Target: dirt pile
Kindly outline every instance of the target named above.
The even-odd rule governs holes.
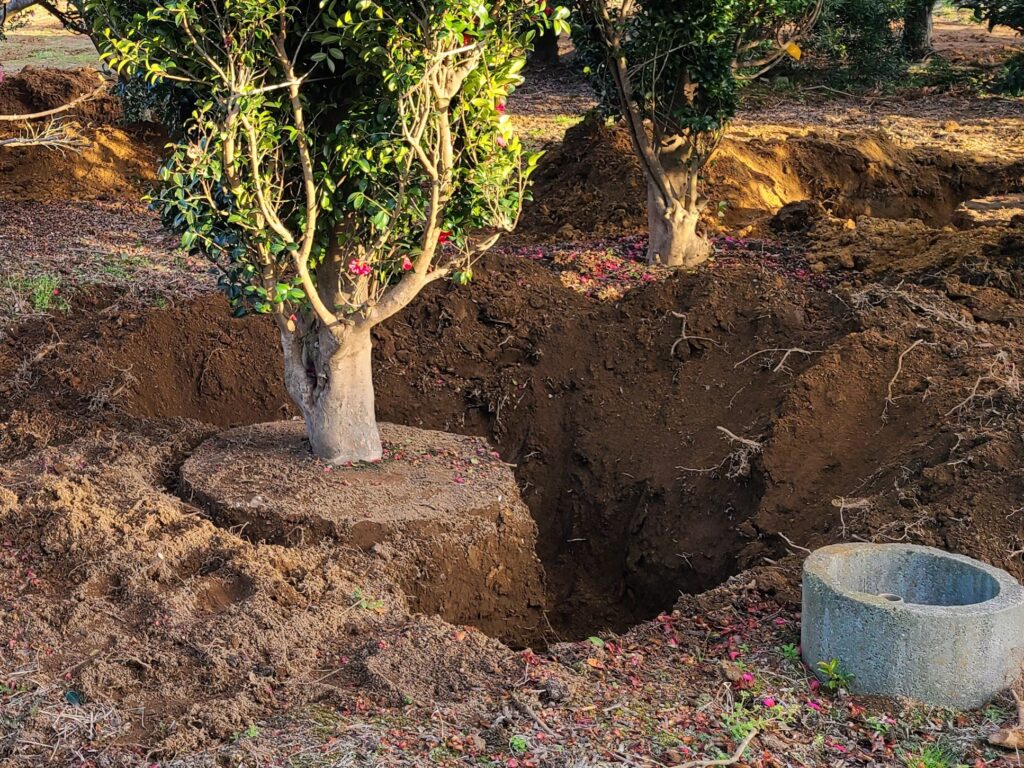
[[[61,107],[78,98],[94,92],[103,82],[95,68],[83,68],[66,70],[26,67],[20,73],[7,73],[0,85],[0,115],[13,115],[30,114],[47,111]],[[122,113],[119,101],[107,92],[82,103],[61,115],[89,124],[116,124],[121,118]]]
[[[712,203],[706,217],[710,228],[737,230],[764,219],[786,204],[812,199],[841,219],[865,216],[884,219],[917,219],[932,227],[947,225],[961,202],[986,194],[997,194],[1019,188],[1024,170],[1022,163],[991,160],[979,163],[977,157],[931,147],[909,147],[897,142],[882,129],[854,134],[826,128],[782,131],[772,125],[762,129],[746,124],[730,133],[707,170],[705,194]],[[534,200],[525,211],[516,239],[564,239],[634,233],[646,230],[645,183],[625,130],[593,116],[567,131],[563,145],[550,150],[540,164],[534,183]]]
[[[387,611],[403,601],[357,557],[347,557],[343,566],[325,550],[299,550],[251,543],[210,523],[176,498],[161,491],[161,484],[202,433],[187,429],[142,437],[125,435],[106,441],[85,440],[5,467],[1,484],[21,498],[4,506],[4,548],[5,598],[21,577],[33,583],[33,598],[19,607],[19,621],[4,621],[3,666],[8,671],[39,662],[38,675],[58,679],[84,703],[118,700],[124,708],[143,708],[151,722],[163,721],[163,743],[170,749],[188,748],[208,738],[230,738],[267,707],[287,707],[318,687],[308,688],[336,663],[341,637],[365,622],[384,623]],[[129,742],[140,736],[141,721],[135,721],[114,735]],[[380,603],[363,609],[360,594]]]
[[[88,144],[81,152],[61,152],[41,147],[9,148],[0,152],[0,197],[14,200],[42,202],[72,200],[83,201],[139,200],[154,186],[160,157],[156,147],[160,137],[153,135],[142,142],[122,128],[107,126],[82,130],[81,134]]]
[[[58,116],[60,120],[77,122],[75,133],[86,141],[86,147],[80,151],[58,150],[39,147],[9,148],[0,151],[0,197],[12,200],[46,202],[139,200],[155,183],[163,137],[151,128],[140,127],[130,130],[120,126],[121,108],[116,98],[106,92]],[[73,70],[38,69],[27,67],[21,73],[8,75],[0,86],[0,114],[21,114],[39,112],[59,107],[95,90],[101,82],[95,69],[85,68]],[[0,123],[1,135],[12,135],[22,129],[18,123]]]

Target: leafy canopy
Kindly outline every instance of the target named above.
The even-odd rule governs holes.
[[[735,113],[742,81],[776,64],[787,55],[800,56],[795,41],[820,10],[815,0],[699,0],[683,3],[672,0],[640,0],[625,3],[626,13],[613,9],[606,0],[579,0],[580,25],[574,28],[591,71],[604,87],[607,104],[620,113],[629,107],[619,99],[615,71],[609,71],[607,49],[610,45],[623,60],[632,103],[665,135],[719,133]]]
[[[221,284],[239,314],[304,311],[326,323],[344,317],[382,318],[403,306],[427,281],[444,277],[467,282],[474,258],[517,220],[537,157],[524,151],[505,113],[505,99],[519,83],[525,56],[541,23],[565,24],[566,10],[548,11],[545,0],[323,0],[88,0],[105,59],[120,73],[142,73],[151,82],[179,83],[195,99],[194,110],[162,173],[164,185],[152,202],[188,248],[200,249],[219,268]]]

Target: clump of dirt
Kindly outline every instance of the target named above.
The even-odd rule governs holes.
[[[958,230],[951,227],[931,228],[919,220],[900,221],[863,217],[854,222],[831,219],[819,222],[806,241],[806,252],[813,265],[819,263],[830,268],[854,270],[874,278],[889,275],[914,278],[922,284],[943,284],[951,277],[979,289],[994,288],[1003,293],[1003,298],[1020,298],[1024,277],[1020,242],[1022,229],[1015,225],[991,226]],[[983,310],[990,310],[1002,303],[994,292]],[[1002,322],[990,313],[979,315],[977,319],[993,322]],[[1006,306],[1010,317],[1017,316],[1019,310]]]
[[[26,67],[20,73],[6,74],[0,85],[0,115],[12,115],[31,114],[47,111],[61,107],[84,95],[94,92],[104,81],[95,69],[84,67],[70,70]],[[80,104],[61,115],[91,124],[115,124],[120,121],[122,114],[120,102],[110,93],[103,93]]]
[[[705,221],[713,230],[739,230],[763,220],[787,204],[812,199],[841,219],[863,216],[885,219],[917,219],[932,227],[948,225],[960,203],[980,195],[1010,191],[1021,185],[1022,162],[978,161],[977,157],[930,147],[904,146],[881,129],[853,134],[827,129],[781,131],[771,125],[763,130],[747,125],[730,133],[707,170],[705,193],[711,203]],[[645,183],[626,131],[593,115],[566,132],[564,144],[549,151],[538,168],[533,189],[534,201],[527,207],[516,240],[560,239],[637,233],[646,230]]]

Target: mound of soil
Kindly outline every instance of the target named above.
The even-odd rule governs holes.
[[[236,736],[261,712],[285,710],[304,701],[330,699],[337,685],[387,698],[406,688],[405,678],[389,676],[393,652],[436,630],[437,619],[410,624],[402,595],[394,589],[385,559],[327,547],[288,547],[254,543],[207,520],[160,486],[181,460],[206,434],[200,429],[176,429],[97,440],[88,439],[5,467],[0,475],[4,544],[0,552],[4,575],[1,599],[7,604],[19,582],[31,592],[14,614],[7,610],[3,629],[2,668],[7,671],[30,665],[38,678],[53,677],[83,705],[116,700],[123,712],[135,711],[129,722],[97,718],[95,737],[135,745],[142,739],[172,753]],[[471,630],[442,666],[408,671],[412,692],[438,701],[466,699],[466,685],[481,689],[506,667],[510,654],[495,642]],[[6,708],[7,721],[29,729],[47,713]],[[484,654],[488,661],[476,671],[468,663],[458,685],[450,673],[460,658],[476,660]]]
[[[112,125],[81,131],[87,145],[81,152],[60,152],[41,147],[9,148],[0,153],[0,198],[39,202],[140,200],[154,185],[159,162],[158,135],[141,136]]]
[[[960,203],[980,195],[1007,192],[1019,186],[1024,164],[1019,162],[979,161],[977,157],[929,147],[905,147],[881,130],[851,134],[826,129],[780,132],[772,127],[761,132],[748,124],[731,132],[707,169],[705,193],[711,202],[706,219],[711,229],[741,229],[767,217],[789,203],[812,199],[842,219],[863,216],[886,219],[918,219],[933,227],[948,224]],[[514,237],[525,241],[631,234],[646,231],[646,186],[626,131],[593,115],[566,132],[564,143],[546,153],[536,173],[532,201]]]
[[[20,73],[6,74],[0,86],[0,115],[13,115],[30,114],[52,110],[67,104],[79,97],[94,92],[103,81],[95,69],[84,67],[70,70],[26,67]],[[85,123],[100,124],[115,124],[121,119],[122,111],[119,101],[112,95],[104,93],[61,114]]]
[[[331,467],[313,459],[303,424],[295,420],[233,429],[201,445],[181,468],[181,494],[204,508],[221,527],[236,529],[249,539],[298,546],[324,541],[373,552],[391,563],[392,572],[418,612],[439,615],[455,624],[470,624],[507,639],[522,641],[537,637],[544,602],[542,569],[536,553],[536,526],[520,497],[512,472],[481,439],[387,424],[380,425],[386,455],[377,465]]]

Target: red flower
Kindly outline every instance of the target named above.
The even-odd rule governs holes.
[[[414,265],[408,257],[404,255],[402,263],[402,271],[411,271]]]
[[[447,231],[441,231],[438,237],[438,243],[442,245],[448,242],[451,236],[451,233]]]
[[[496,106],[496,109],[499,114],[505,114],[506,110],[506,106],[504,101],[499,101]]]

